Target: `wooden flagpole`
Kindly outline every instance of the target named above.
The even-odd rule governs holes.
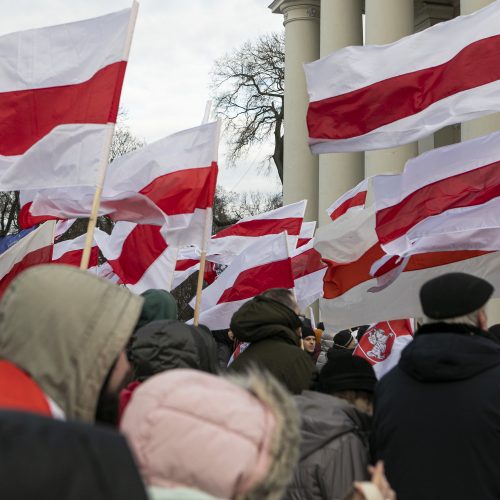
[[[109,153],[111,149],[112,140],[114,135],[115,123],[107,123],[107,134],[102,154],[93,202],[87,230],[85,244],[80,265],[80,269],[85,270],[88,268],[94,235],[102,193],[107,171]],[[139,3],[134,0],[132,5],[128,28],[127,37],[125,41],[123,60],[127,61],[129,56],[132,39],[136,21]]]

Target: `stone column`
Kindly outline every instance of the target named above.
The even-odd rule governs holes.
[[[414,32],[414,0],[366,0],[365,5],[366,16],[365,25],[366,44],[387,44],[395,41]],[[416,142],[399,147],[375,151],[366,151],[365,156],[365,176],[369,176],[389,172],[401,172],[407,159],[417,156],[418,151]]]
[[[321,0],[320,48],[321,58],[345,46],[363,44],[362,12],[363,0]],[[364,153],[341,153],[323,154],[319,156],[319,184],[318,217],[319,226],[331,221],[325,211],[337,198],[356,185],[364,178]]]
[[[307,141],[306,115],[308,104],[308,99],[303,64],[319,58],[320,0],[276,0],[268,7],[275,13],[284,14],[285,38],[285,100],[284,147],[284,180],[283,185],[284,203],[291,203],[306,198],[308,202],[306,214],[306,220],[317,220],[318,214],[318,156],[310,153]]]
[[[496,113],[482,118],[476,119],[461,124],[462,136],[462,141],[485,135],[500,129],[500,113]],[[494,0],[461,0],[460,5],[461,11],[461,15],[467,15],[489,4]],[[487,310],[489,325],[500,323],[500,299],[491,300]]]

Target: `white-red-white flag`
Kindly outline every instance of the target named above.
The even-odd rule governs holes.
[[[296,249],[293,253],[291,258],[292,270],[294,278],[294,282],[296,299],[300,309],[303,310],[315,301],[323,296],[323,279],[326,272],[327,266],[322,260],[321,255],[313,247],[314,241],[310,240],[308,243]]]
[[[268,289],[273,288],[281,288],[294,289],[294,281],[291,262],[288,251],[288,245],[286,233],[282,233],[275,235],[263,236],[259,238],[243,253],[236,257],[233,261],[210,286],[203,290],[201,301],[201,310],[199,322],[215,330],[229,328],[231,317],[244,303]],[[194,298],[190,304],[194,308]]]
[[[110,164],[106,178],[99,213],[117,220],[164,226],[164,234],[171,244],[178,247],[191,244],[196,244],[201,247],[207,208],[212,207],[218,171],[217,162],[219,135],[219,125],[217,121],[179,132],[116,159]],[[83,217],[89,214],[93,199],[93,191],[86,189],[77,190],[50,190],[37,193],[30,209],[32,215],[48,215],[62,218]]]
[[[410,319],[386,321],[371,325],[363,335],[359,342],[354,350],[353,355],[363,358],[371,364],[378,379],[379,379],[395,366],[396,366],[400,358],[401,352],[413,339],[413,329]]]
[[[5,290],[14,278],[27,268],[46,263],[50,263],[52,258],[53,238],[55,222],[51,221],[45,223],[22,238],[0,255],[0,297],[5,291]]]
[[[418,140],[445,126],[500,111],[500,2],[496,1],[468,16],[457,17],[387,45],[373,45],[344,48],[317,61],[304,65],[310,101],[307,118],[311,150],[315,153],[358,151],[393,147]]]
[[[290,249],[296,248],[302,225],[307,201],[302,201],[287,205],[271,211],[243,219],[231,226],[218,232],[210,239],[208,250],[208,259],[213,262],[229,265],[233,259],[261,238],[265,236],[287,232]]]
[[[84,234],[71,240],[67,240],[60,242],[54,244],[52,259],[52,264],[62,264],[80,267],[81,260],[85,244],[86,235]],[[89,265],[89,269],[98,265],[99,250],[95,241],[94,240],[90,255]],[[96,228],[95,230],[95,234],[102,234],[102,236],[107,237],[106,233],[103,232]]]
[[[177,255],[177,249],[168,245],[161,233],[161,227],[152,225],[140,225],[128,222],[117,222],[110,236],[102,232],[95,235],[97,243],[108,263],[120,280],[124,284],[133,292],[139,294],[149,289],[158,289],[171,290]]]
[[[500,131],[464,142],[432,150],[408,161],[403,172],[399,174],[373,177],[372,182],[376,211],[376,230],[380,243],[387,254],[403,257],[433,251],[466,250],[500,250]]]
[[[296,248],[300,248],[308,243],[313,239],[316,227],[317,221],[310,222],[303,222],[300,231],[296,246]]]
[[[200,266],[200,252],[199,247],[191,246],[179,249],[177,257],[172,287],[173,290],[182,283],[198,270]]]
[[[137,7],[137,3],[131,8],[93,19],[9,34],[0,37],[0,138],[0,191],[95,185],[99,168],[107,152],[106,144],[111,135],[116,119]]]

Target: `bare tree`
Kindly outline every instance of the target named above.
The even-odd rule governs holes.
[[[216,113],[227,120],[226,129],[230,147],[229,160],[233,162],[246,152],[250,146],[262,142],[270,137],[274,138],[274,149],[272,157],[281,181],[283,181],[283,131],[284,109],[284,35],[280,33],[273,33],[261,37],[255,42],[247,42],[240,48],[216,61],[211,76],[211,86]]]

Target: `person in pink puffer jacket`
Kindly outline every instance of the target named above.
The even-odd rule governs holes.
[[[284,389],[270,376],[264,377],[255,373],[220,377],[195,370],[177,369],[156,375],[144,382],[134,393],[121,421],[121,429],[128,439],[152,499],[198,499],[279,500],[291,478],[298,456],[300,429],[299,417],[294,402]]]

